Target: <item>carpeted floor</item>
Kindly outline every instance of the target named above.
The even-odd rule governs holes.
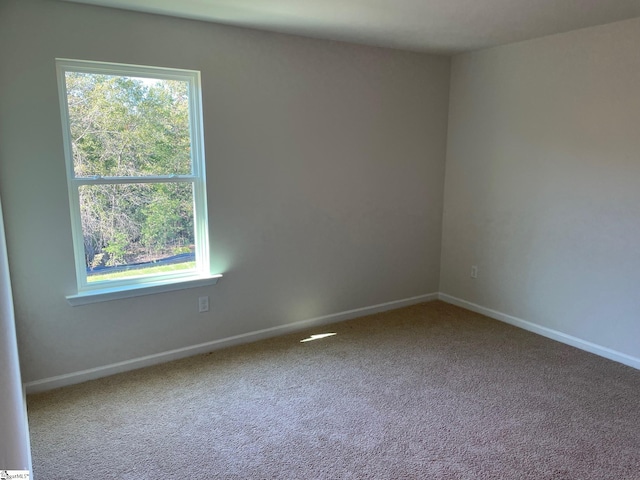
[[[640,479],[640,371],[616,363],[441,302],[433,302],[216,352],[28,397],[35,478],[39,480],[167,479]],[[335,336],[303,343],[299,342],[310,333],[336,332]]]

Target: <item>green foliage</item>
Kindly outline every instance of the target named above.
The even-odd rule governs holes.
[[[142,238],[142,242],[148,249],[155,250],[161,249],[166,245],[172,243],[180,229],[180,217],[179,213],[180,203],[180,199],[173,196],[161,196],[158,201],[150,204],[143,208],[143,213],[146,220],[141,230]]]
[[[105,252],[110,256],[106,263],[107,265],[111,265],[113,266],[125,263],[125,257],[127,253],[127,248],[129,244],[129,241],[125,234],[118,232],[114,235],[113,240],[104,248],[104,252]]]
[[[67,72],[66,80],[75,177],[104,176],[134,176],[191,174],[188,87],[186,82],[165,80],[150,81],[129,77]],[[87,267],[94,267],[102,264],[113,265],[147,261],[174,254],[175,248],[183,248],[194,243],[193,214],[193,195],[191,183],[172,182],[159,184],[127,184],[87,185],[80,187],[79,195]]]

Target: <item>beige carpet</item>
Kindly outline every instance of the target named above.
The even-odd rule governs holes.
[[[306,333],[337,332],[331,337],[300,344],[305,334],[294,334],[32,396],[28,400],[36,480],[166,479],[640,479],[640,372],[601,358],[441,302],[433,302],[320,328]]]

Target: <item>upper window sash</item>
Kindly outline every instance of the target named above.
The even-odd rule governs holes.
[[[69,115],[67,73],[73,73],[95,75],[103,75],[111,77],[130,77],[135,79],[168,80],[187,83],[188,107],[188,116],[190,139],[190,149],[189,154],[190,160],[189,171],[168,173],[180,177],[184,177],[186,173],[197,178],[204,175],[202,159],[198,158],[203,150],[201,101],[200,94],[200,75],[199,71],[145,66],[113,64],[104,62],[97,62],[67,59],[57,59],[58,78],[64,93],[61,97],[61,108],[65,123],[65,135],[70,136],[65,144],[67,158],[74,159],[71,134],[71,119]],[[118,178],[124,175],[78,175],[73,161],[68,167],[68,178]],[[133,177],[163,177],[156,172],[150,172],[143,175],[125,175]]]

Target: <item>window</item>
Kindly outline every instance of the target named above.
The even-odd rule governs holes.
[[[218,276],[210,276],[209,265],[205,170],[203,147],[199,72],[184,70],[58,59],[57,63],[78,291],[67,298],[73,305],[215,282]]]

